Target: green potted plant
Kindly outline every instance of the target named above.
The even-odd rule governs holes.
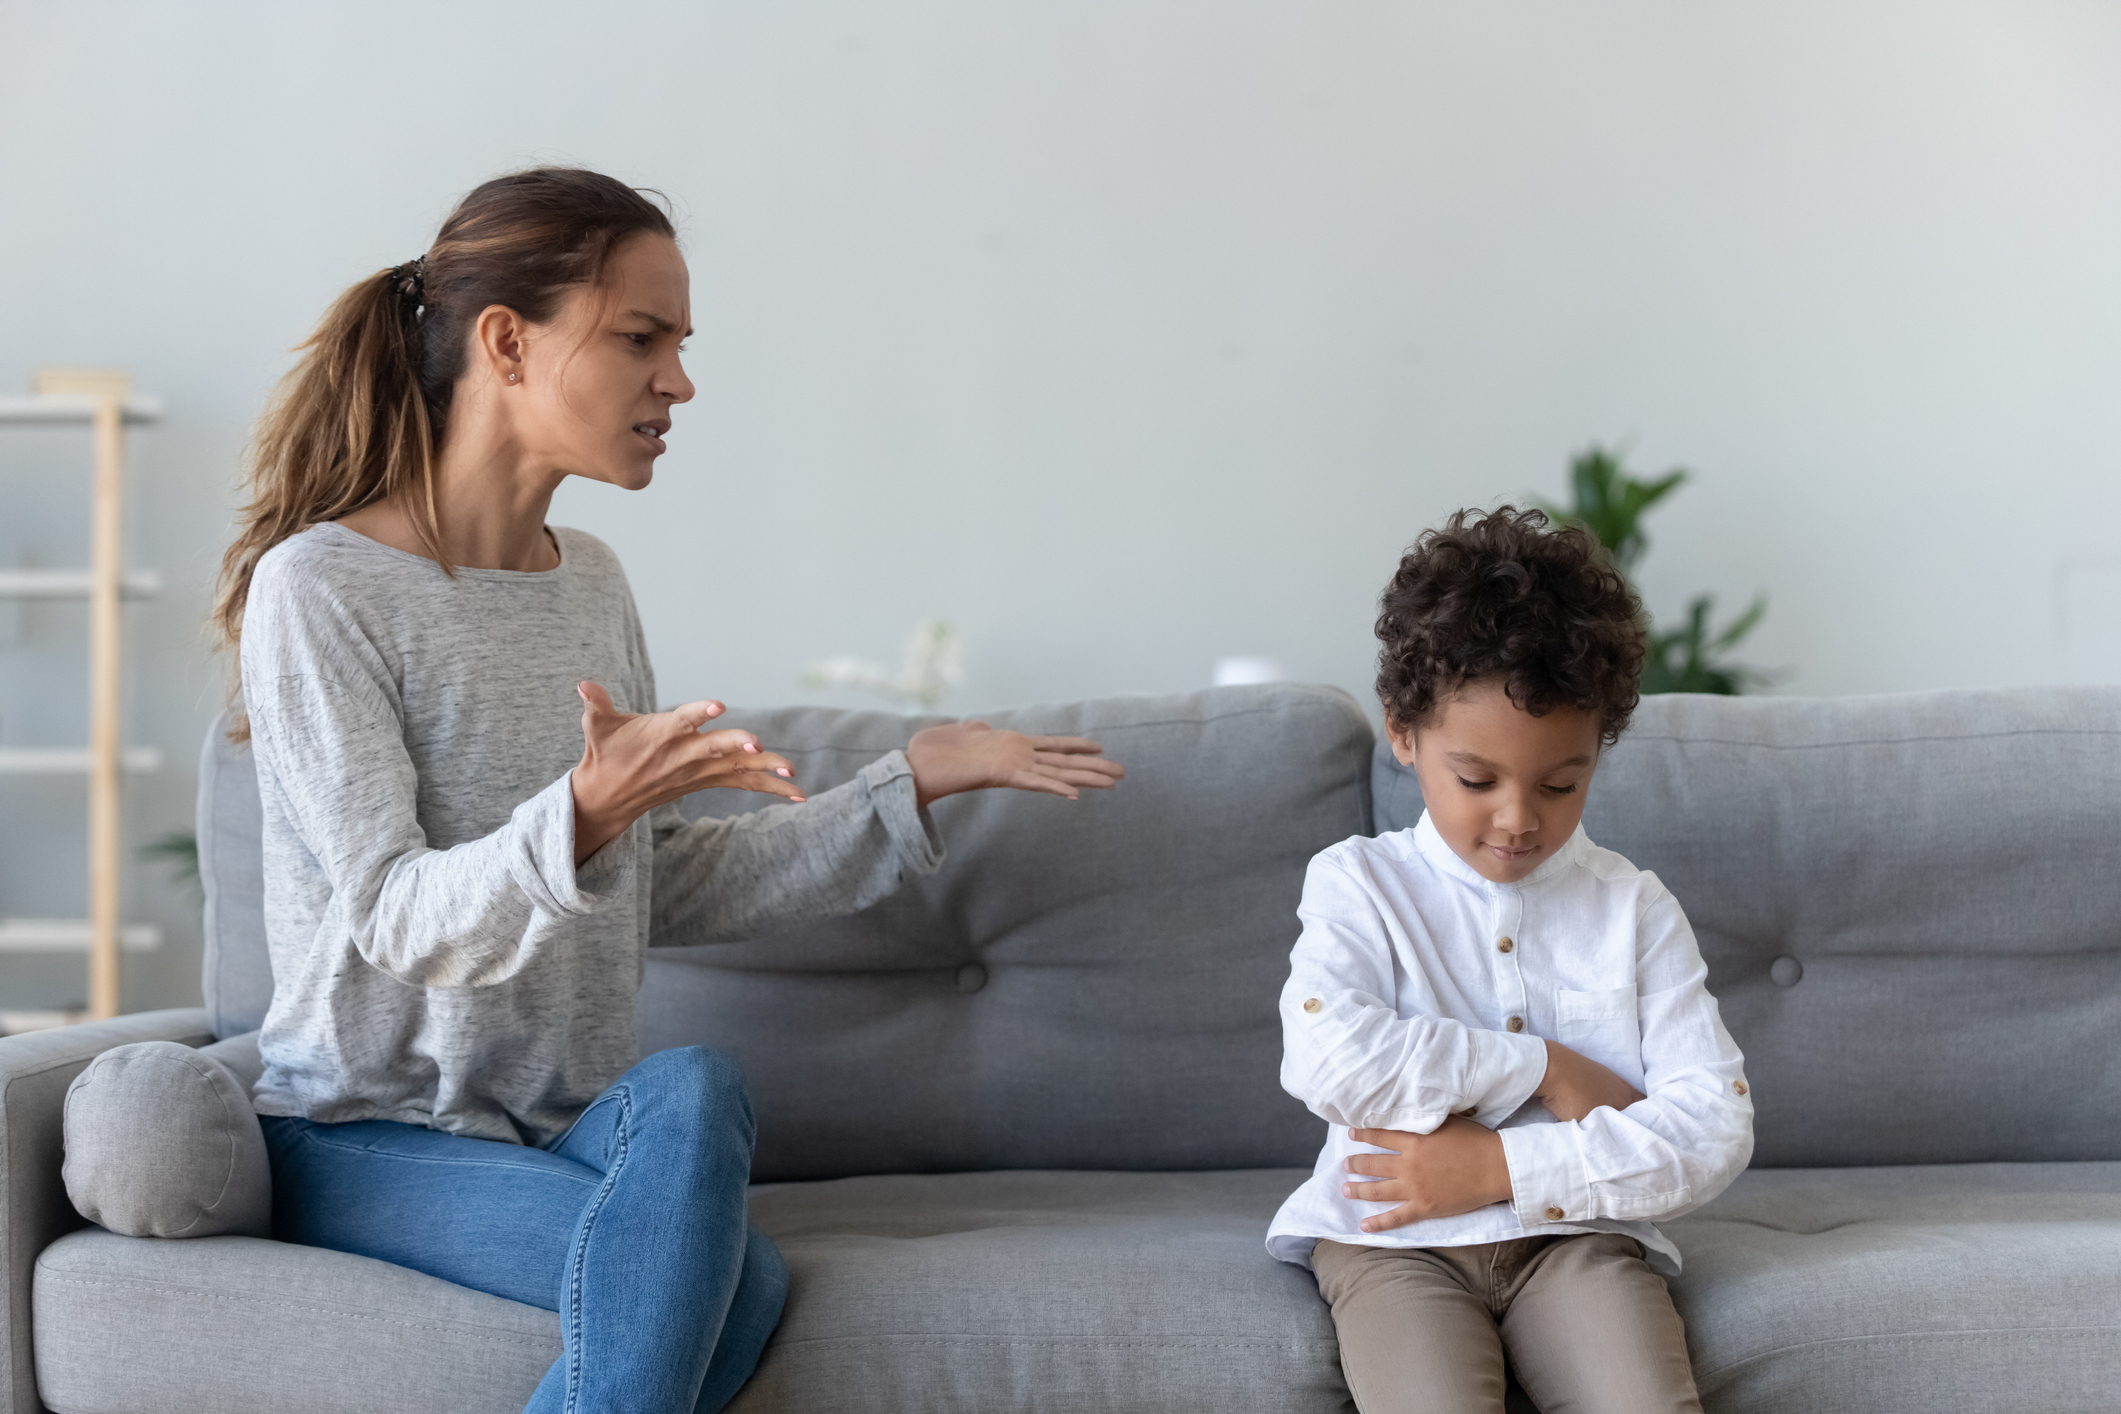
[[[1622,452],[1593,445],[1575,456],[1570,465],[1570,506],[1562,507],[1542,502],[1540,507],[1556,521],[1581,524],[1605,546],[1616,568],[1633,583],[1633,568],[1649,545],[1641,521],[1646,512],[1677,489],[1691,474],[1677,467],[1653,479],[1637,478],[1627,469]],[[1759,623],[1767,608],[1766,595],[1760,595],[1736,619],[1719,629],[1711,627],[1714,595],[1702,594],[1690,601],[1683,626],[1660,631],[1644,612],[1649,641],[1641,688],[1643,694],[1689,692],[1734,695],[1771,680],[1768,674],[1724,657]]]

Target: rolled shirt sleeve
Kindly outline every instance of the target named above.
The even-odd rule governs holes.
[[[1513,1127],[1502,1132],[1518,1219],[1525,1225],[1594,1219],[1657,1221],[1679,1216],[1716,1197],[1745,1167],[1753,1153],[1752,1104],[1741,1053],[1722,1023],[1693,934],[1675,900],[1660,891],[1646,906],[1639,926],[1638,1013],[1647,1097],[1622,1111],[1602,1107],[1580,1121]]]

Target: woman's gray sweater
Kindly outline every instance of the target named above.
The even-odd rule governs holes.
[[[577,681],[599,681],[622,711],[655,711],[655,688],[637,613],[617,557],[592,535],[556,528],[561,565],[543,573],[460,568],[452,580],[434,563],[326,523],[282,542],[259,561],[250,587],[239,656],[264,812],[265,916],[276,989],[259,1044],[266,1068],[255,1093],[258,1112],[332,1122],[383,1118],[504,1142],[547,1143],[639,1057],[633,1010],[647,947],[740,939],[864,907],[941,862],[942,843],[915,798],[907,759],[895,751],[809,803],[687,824],[673,805],[655,810],[576,868],[570,774],[583,749]]]

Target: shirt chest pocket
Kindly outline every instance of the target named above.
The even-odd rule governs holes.
[[[1589,991],[1556,989],[1557,1040],[1564,1046],[1604,1066],[1639,1090],[1645,1089],[1636,995],[1633,986]]]

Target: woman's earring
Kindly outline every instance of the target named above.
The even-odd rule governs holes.
[[[517,381],[517,375],[511,372],[508,376],[508,381],[512,383]]]

